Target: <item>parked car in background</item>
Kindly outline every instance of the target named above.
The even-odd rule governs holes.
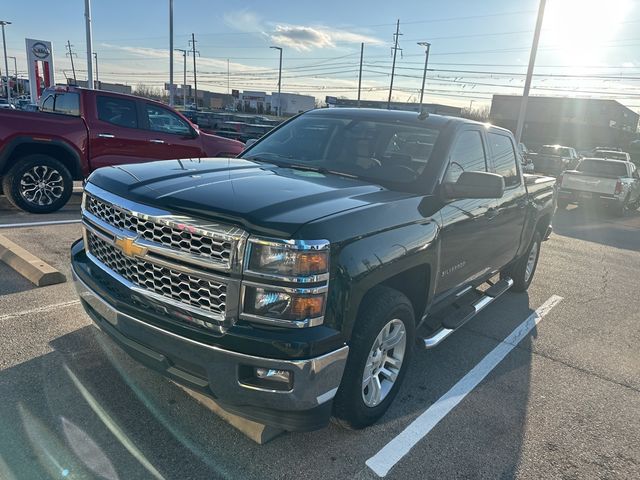
[[[596,149],[591,157],[598,158],[616,160],[627,161],[627,162],[631,161],[630,154],[621,150]]]
[[[533,163],[535,172],[555,176],[560,174],[565,170],[575,168],[580,159],[580,157],[574,148],[560,145],[543,145],[537,153],[532,153],[529,155]]]
[[[13,104],[8,102],[6,99],[7,98],[0,98],[0,109],[14,109],[16,108]]]
[[[179,383],[215,398],[225,409],[259,422],[296,432],[327,426],[331,414],[349,428],[363,428],[377,421],[387,411],[405,377],[410,371],[414,345],[432,349],[508,290],[526,291],[533,279],[542,242],[550,234],[555,179],[522,174],[513,135],[507,130],[460,118],[397,111],[346,109],[314,109],[297,117],[245,150],[241,158],[171,161],[99,169],[88,178],[82,210],[84,237],[71,247],[72,266],[81,303],[95,324],[134,358]]]
[[[124,94],[73,87],[46,88],[40,101],[39,112],[0,111],[0,179],[3,192],[15,206],[32,213],[45,213],[55,211],[64,205],[72,194],[73,180],[83,179],[95,169],[106,166],[145,162],[158,159],[195,158],[238,155],[244,147],[242,143],[201,132],[183,116],[171,108],[158,102]]]
[[[637,167],[630,161],[613,160],[593,158],[585,158],[579,164],[576,169],[563,172],[557,181],[557,202],[558,208],[564,208],[571,203],[581,203],[594,202],[605,205],[618,216],[624,215],[628,210],[637,209],[640,205],[640,176]]]

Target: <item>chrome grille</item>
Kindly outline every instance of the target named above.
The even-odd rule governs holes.
[[[156,218],[152,221],[143,215],[138,215],[108,203],[90,194],[86,194],[86,201],[85,206],[86,210],[103,221],[122,230],[126,230],[136,233],[142,238],[166,247],[191,254],[198,255],[229,267],[234,246],[233,240],[225,238],[225,235],[218,235],[214,232],[207,231],[194,225]]]
[[[116,247],[91,232],[87,232],[88,249],[91,254],[107,267],[137,286],[151,292],[203,310],[224,316],[226,306],[227,284],[201,278],[169,268],[151,263],[134,257],[127,257]]]

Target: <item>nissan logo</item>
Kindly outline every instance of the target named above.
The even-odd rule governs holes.
[[[43,43],[42,42],[38,42],[33,44],[32,49],[33,54],[38,58],[43,59],[49,56],[50,55],[50,51],[48,47]]]

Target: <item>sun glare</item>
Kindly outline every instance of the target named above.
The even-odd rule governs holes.
[[[607,54],[607,47],[616,36],[621,26],[631,9],[633,0],[549,0],[546,9],[541,44],[553,48],[553,52],[566,64],[578,67],[582,65],[590,65],[601,62]]]

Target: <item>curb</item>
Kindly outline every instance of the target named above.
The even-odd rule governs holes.
[[[0,260],[6,264],[38,287],[62,283],[66,281],[66,277],[60,272],[42,260],[0,234]]]

